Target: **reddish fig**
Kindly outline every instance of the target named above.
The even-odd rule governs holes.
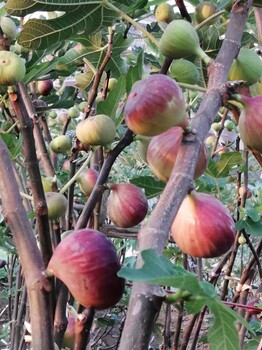
[[[253,151],[258,153],[262,153],[262,120],[261,116],[262,106],[262,96],[250,97],[245,96],[241,96],[241,103],[243,104],[244,108],[241,113],[238,123],[239,131],[240,136],[245,145]]]
[[[48,265],[48,271],[64,282],[75,299],[82,305],[86,307],[93,307],[96,309],[105,309],[114,306],[121,298],[124,290],[125,280],[116,276],[120,268],[120,265],[114,245],[103,233],[90,229],[82,229],[73,232],[58,244]]]
[[[135,83],[127,99],[124,110],[125,120],[127,125],[134,133],[146,136],[155,136],[165,131],[175,125],[180,125],[184,123],[185,119],[185,103],[182,91],[176,82],[176,81],[165,75],[160,74],[156,74],[148,77]]]
[[[48,80],[44,80],[38,81],[37,85],[37,89],[39,94],[44,96],[48,96],[50,93],[53,87],[53,81],[50,79],[46,79]]]
[[[162,181],[167,182],[171,174],[183,136],[183,129],[179,127],[173,127],[163,133],[152,138],[149,144],[147,151],[147,160],[150,167],[156,176]],[[201,151],[195,173],[195,178],[201,176],[205,170],[207,165],[207,155],[205,146],[203,144]]]
[[[113,221],[116,226],[124,228],[129,228],[134,226],[140,223],[145,217],[147,213],[148,209],[148,204],[147,199],[142,189],[132,184],[112,184],[111,187],[111,191],[108,200],[107,207],[109,218]]]
[[[91,193],[96,183],[99,173],[95,169],[91,168],[86,168],[88,169],[83,170],[76,180],[78,183],[82,192],[86,195],[89,196]]]
[[[109,117],[103,114],[99,114],[88,118],[79,122],[76,128],[76,135],[79,140],[82,144],[93,145],[100,145],[104,146],[113,142],[116,134],[116,129],[113,120]]]
[[[235,225],[233,220],[227,210],[219,200],[209,194],[203,193],[191,192],[191,194],[187,195],[183,201],[179,209],[171,228],[172,235],[179,248],[185,253],[194,257],[211,258],[220,256],[228,251],[234,243],[235,235]]]

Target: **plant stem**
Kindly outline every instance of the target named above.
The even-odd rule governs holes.
[[[124,12],[122,11],[107,0],[104,0],[103,2],[104,6],[115,11],[116,12],[123,18],[128,22],[132,24],[135,28],[144,34],[144,36],[148,38],[154,45],[158,46],[158,40],[151,34],[142,26],[136,22]]]

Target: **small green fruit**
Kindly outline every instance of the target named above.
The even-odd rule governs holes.
[[[214,3],[204,1],[196,6],[195,11],[195,17],[196,21],[198,24],[201,23],[217,12],[217,8]],[[217,20],[217,18],[214,19],[207,24],[209,25],[214,24]]]
[[[51,112],[50,110],[49,117],[52,119],[56,119],[57,118],[57,114],[56,111],[52,110]]]
[[[113,90],[115,87],[117,83],[117,79],[113,78],[110,78],[108,82],[108,90],[109,92]]]
[[[170,23],[175,17],[174,13],[173,8],[170,4],[166,3],[162,3],[158,5],[155,12],[155,17],[157,21],[157,22],[161,22]]]
[[[53,191],[52,187],[54,179],[53,177],[45,177],[41,176],[42,183],[44,191],[45,192],[51,192]],[[61,188],[62,186],[60,181],[58,179],[56,182],[58,188]]]
[[[79,109],[75,106],[74,106],[70,108],[69,107],[68,114],[69,117],[75,119],[73,118],[78,118],[80,114],[80,113]]]
[[[244,235],[241,234],[238,239],[238,243],[241,245],[246,243],[246,239],[245,239]]]
[[[233,62],[230,69],[228,79],[231,80],[244,80],[246,85],[250,86],[254,84],[259,81],[262,75],[262,62],[258,55],[255,51],[245,48],[241,48],[237,57]]]
[[[166,57],[174,59],[187,58],[193,56],[197,56],[204,60],[205,63],[209,63],[211,59],[200,47],[199,37],[196,31],[192,25],[188,22],[184,20],[174,20],[169,23],[164,32],[160,40],[158,45],[160,53]]]
[[[61,135],[56,137],[51,141],[50,145],[50,149],[51,148],[53,152],[65,154],[71,150],[72,144],[70,137],[65,135]]]
[[[5,16],[1,16],[0,19],[0,26],[2,31],[7,38],[11,41],[16,37],[16,26],[14,21],[10,18]]]
[[[207,137],[205,141],[205,145],[208,147],[212,147],[215,143],[216,141],[216,137],[211,135]]]
[[[24,77],[26,72],[25,61],[19,57],[19,56],[12,52],[8,51],[0,51],[0,85],[7,86],[14,85],[17,83],[22,81]]]
[[[56,192],[48,192],[45,194],[46,198],[47,205],[48,211],[48,215],[49,219],[53,220],[57,219],[61,217],[66,213],[67,205],[68,202],[64,195],[61,194]]]
[[[178,59],[180,60],[174,60],[171,65],[169,69],[170,73],[170,76],[178,82],[190,84],[194,85],[195,84],[199,81],[199,73],[197,67],[191,62],[187,60],[183,59]]]
[[[235,129],[235,125],[234,122],[227,120],[225,123],[225,128],[229,131],[231,132],[232,131]]]
[[[219,123],[213,123],[211,126],[212,129],[216,132],[218,132],[221,128],[221,124]]]
[[[112,119],[105,115],[102,114],[90,117],[89,117],[78,124],[76,128],[76,136],[82,144],[91,145],[100,145],[104,146],[112,143],[114,139],[116,134],[116,130],[115,125]]]
[[[78,110],[79,108],[80,112],[84,112],[87,106],[88,106],[88,102],[84,101],[82,102],[78,105]]]

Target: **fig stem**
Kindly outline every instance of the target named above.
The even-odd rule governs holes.
[[[214,19],[218,17],[226,12],[228,12],[224,9],[222,10],[221,10],[215,13],[197,25],[195,26],[195,30],[197,31],[207,24]]]
[[[75,174],[65,185],[59,192],[60,194],[64,194],[67,190],[76,180],[80,174],[84,169],[90,162],[93,155],[93,152],[91,151],[88,156],[87,158],[79,169]]]
[[[195,51],[195,54],[202,60],[203,60],[206,65],[210,64],[212,60],[212,58],[207,55],[203,49],[199,46],[198,46]]]
[[[207,89],[199,86],[200,85],[192,85],[190,84],[177,82],[180,87],[183,88],[184,88],[197,91],[205,93],[207,92]]]
[[[144,36],[148,38],[151,42],[157,46],[158,46],[158,40],[151,34],[142,26],[136,22],[124,12],[122,11],[107,0],[104,0],[103,3],[104,6],[115,11],[116,12],[124,19],[131,24],[138,30],[144,34]]]

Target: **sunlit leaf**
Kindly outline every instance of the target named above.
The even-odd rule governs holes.
[[[150,176],[142,176],[144,177],[139,177],[130,179],[130,182],[144,189],[145,191],[145,193],[148,198],[152,198],[162,193],[165,186],[165,183],[161,181],[157,180]]]

